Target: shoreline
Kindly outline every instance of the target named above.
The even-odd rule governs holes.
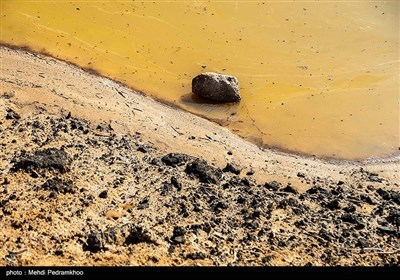
[[[72,62],[55,57],[44,50],[37,52],[26,46],[16,46],[1,42],[0,43],[0,48],[6,48],[18,51],[21,51],[29,53],[33,55],[39,55],[57,60],[82,70],[88,73],[101,78],[109,80],[125,88],[128,88],[136,94],[142,95],[153,100],[171,108],[181,110],[199,117],[223,127],[225,127],[220,121],[210,118],[203,114],[197,114],[186,110],[181,106],[156,97],[157,96],[148,95],[144,92],[129,86],[120,81],[108,77],[103,75],[96,70],[89,67],[83,67]],[[268,150],[278,154],[304,158],[305,159],[317,159],[327,163],[339,165],[343,163],[352,164],[368,164],[393,163],[400,162],[400,152],[396,152],[386,157],[371,157],[364,159],[356,159],[352,160],[343,158],[319,157],[295,151],[288,150],[284,148],[274,147],[275,146],[261,145],[257,144],[256,141],[252,141],[233,132],[231,132],[242,139],[257,146],[260,150]]]
[[[267,149],[263,150],[221,126],[187,112],[169,106],[125,87],[121,84],[58,60],[37,54],[0,47],[1,60],[0,131],[0,213],[3,229],[0,234],[0,266],[117,266],[302,266],[306,265],[329,266],[373,266],[398,265],[400,256],[392,249],[398,246],[400,214],[400,161],[363,164],[351,162],[330,163],[324,160],[303,157]]]

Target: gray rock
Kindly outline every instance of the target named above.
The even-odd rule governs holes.
[[[239,92],[239,85],[238,81],[236,77],[232,76],[209,72],[205,72],[195,77],[192,81],[192,92],[198,95],[203,98],[207,99],[211,101],[226,103],[229,102],[238,102],[241,98]]]

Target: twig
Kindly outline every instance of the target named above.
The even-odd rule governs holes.
[[[363,248],[363,250],[365,250],[378,251],[375,253],[382,254],[393,254],[400,253],[400,248],[398,248],[392,251],[381,251],[382,249],[380,248],[372,247],[370,248]]]
[[[184,134],[175,129],[171,124],[170,126],[174,131],[180,135],[184,135]]]
[[[8,256],[11,256],[9,257],[19,255],[29,250],[26,248],[23,249],[18,251],[9,251],[8,249]]]
[[[124,94],[120,91],[114,88],[117,92],[119,94],[124,98],[126,98]]]
[[[381,248],[377,247],[366,247],[368,248],[363,248],[363,250],[375,250],[373,251],[379,250],[383,250]]]

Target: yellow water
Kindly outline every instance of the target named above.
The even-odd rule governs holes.
[[[260,145],[323,157],[354,159],[390,156],[399,152],[399,1],[153,1],[13,1],[1,0],[1,42],[47,52],[54,56],[97,71],[152,96],[222,123],[238,134]],[[239,78],[242,101],[235,105],[204,104],[193,99],[191,92],[191,78],[204,71],[212,71],[235,75]]]

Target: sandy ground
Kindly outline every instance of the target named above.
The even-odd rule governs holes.
[[[396,158],[380,162],[332,162],[269,150],[262,150],[214,123],[155,101],[106,78],[95,75],[49,57],[1,47],[0,137],[0,220],[0,265],[307,265],[399,265],[399,227],[400,223],[399,162]]]

